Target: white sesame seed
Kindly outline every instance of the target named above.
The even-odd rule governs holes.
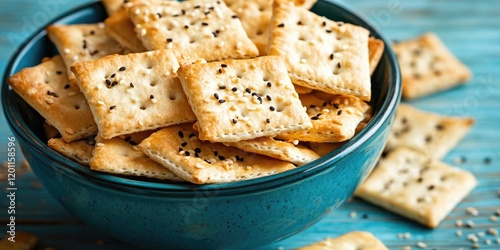
[[[293,139],[292,144],[296,146],[298,145],[300,141],[298,140],[294,140]]]
[[[97,101],[97,104],[101,106],[104,106],[106,104],[102,101]]]
[[[156,104],[157,103],[157,99],[150,99],[152,103]]]
[[[52,99],[46,99],[45,102],[50,105],[54,103]]]
[[[462,220],[458,220],[455,222],[455,226],[459,227],[463,226],[463,224]]]
[[[140,9],[138,8],[136,9],[135,10],[135,14],[138,15],[140,14]]]
[[[140,119],[138,122],[138,125],[141,127],[143,127],[143,123]]]
[[[356,218],[357,214],[355,211],[351,211],[350,214],[350,218]]]
[[[480,238],[484,237],[485,235],[485,233],[483,232],[479,232],[475,234]]]
[[[466,222],[466,226],[472,228],[475,226],[474,222],[470,220],[467,220]]]
[[[136,151],[139,151],[139,148],[136,146],[131,147]]]
[[[476,216],[480,213],[479,212],[476,208],[472,207],[467,207],[466,210],[467,213],[471,215]]]
[[[252,166],[247,166],[246,168],[247,170],[251,170],[252,168]]]
[[[428,246],[423,242],[418,242],[417,245],[419,248],[425,248]]]
[[[472,248],[476,249],[480,247],[479,243],[474,243],[472,246]]]
[[[236,47],[237,49],[242,47],[242,42],[240,41],[238,41],[236,45]]]
[[[98,28],[99,28],[103,29],[105,26],[103,22],[99,22],[98,24]]]
[[[402,239],[403,239],[403,233],[398,233],[397,236],[397,238]]]
[[[486,245],[491,245],[492,243],[493,242],[489,239],[486,239],[485,242]]]
[[[406,250],[411,250],[411,246],[403,246],[403,248],[401,249]]]
[[[79,56],[78,58],[78,55],[75,55],[73,56],[73,60],[76,60],[74,61],[78,60]]]
[[[195,167],[199,169],[203,169],[204,167],[204,166],[200,164],[196,164]]]
[[[96,146],[99,147],[103,147],[106,145],[103,143],[97,143]]]
[[[497,209],[495,213],[497,216],[500,216],[500,209]]]
[[[78,93],[74,92],[69,92],[67,95],[71,97],[72,96],[74,96]]]
[[[488,234],[496,236],[498,235],[498,230],[494,228],[488,228],[487,233],[488,231]]]
[[[66,128],[65,131],[70,134],[73,134],[75,132],[70,128]]]
[[[184,155],[185,153],[186,152],[182,150],[177,153],[180,155]]]
[[[167,45],[167,49],[172,49],[173,46],[172,43],[168,43]]]
[[[145,36],[147,32],[145,29],[141,29],[140,34],[141,36]]]
[[[497,244],[500,244],[500,238],[497,238],[496,240]]]
[[[499,219],[495,216],[493,215],[489,217],[489,220],[493,222],[495,222]]]
[[[72,51],[70,49],[66,48],[64,49],[64,53],[68,54]]]
[[[404,233],[403,238],[407,239],[411,238],[411,234],[409,232],[405,232],[407,233]]]
[[[305,58],[301,58],[300,61],[300,63],[304,64],[308,62],[307,61]]]
[[[457,230],[456,233],[457,236],[460,237],[464,234],[463,233],[461,230]]]

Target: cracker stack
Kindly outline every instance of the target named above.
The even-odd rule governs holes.
[[[335,145],[348,141],[370,121],[372,108],[365,102],[371,99],[370,75],[376,67],[383,52],[384,42],[370,37],[365,28],[320,17],[308,10],[316,1],[279,0],[275,1],[227,1],[228,7],[223,1],[211,0],[175,1],[153,0],[109,1],[102,1],[110,15],[102,24],[51,25],[46,30],[61,54],[33,67],[24,70],[8,79],[13,89],[40,113],[50,125],[46,125],[49,146],[69,158],[94,170],[114,174],[145,177],[174,182],[185,181],[197,184],[230,182],[260,177],[286,171],[318,159],[320,155],[308,147],[315,149],[323,155]]]

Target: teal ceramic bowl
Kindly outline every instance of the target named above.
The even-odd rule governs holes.
[[[21,46],[8,64],[2,86],[2,102],[7,121],[20,144],[21,148],[33,171],[49,192],[68,210],[88,225],[100,229],[116,239],[142,248],[157,249],[246,249],[272,243],[291,236],[313,225],[334,210],[350,197],[358,184],[372,170],[382,151],[400,98],[401,82],[398,65],[390,46],[386,48],[378,68],[373,76],[372,102],[374,117],[365,129],[342,147],[315,161],[290,171],[262,178],[232,183],[213,185],[170,184],[143,179],[134,179],[104,174],[89,169],[65,158],[47,146],[41,125],[44,120],[8,87],[6,78],[25,67],[37,65],[43,57],[57,53],[55,48],[48,39],[44,30],[39,30]],[[352,23],[366,27],[376,38],[381,38],[380,34],[362,19],[349,11],[332,3],[319,1],[312,10],[331,19]],[[97,2],[72,11],[56,19],[53,23],[90,23],[104,20],[106,15],[102,6]]]

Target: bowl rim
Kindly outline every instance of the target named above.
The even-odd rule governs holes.
[[[394,53],[386,40],[375,27],[357,14],[336,3],[329,1],[321,1],[333,6],[369,30],[371,34],[385,43],[385,48],[383,57],[387,57],[389,70],[392,74],[385,98],[380,106],[380,110],[360,133],[339,148],[316,160],[291,170],[276,174],[259,178],[228,183],[199,185],[187,183],[166,183],[157,181],[137,180],[96,171],[68,159],[55,151],[37,137],[32,130],[24,126],[25,123],[17,112],[12,109],[13,97],[7,94],[13,92],[7,81],[14,68],[25,55],[30,46],[41,37],[46,36],[45,27],[50,24],[59,23],[88,8],[98,8],[101,2],[92,2],[69,10],[59,15],[37,30],[19,45],[8,61],[4,74],[1,88],[2,106],[8,124],[14,134],[20,137],[36,150],[56,163],[50,166],[57,170],[62,171],[91,180],[96,184],[112,189],[143,190],[150,190],[161,191],[178,194],[192,194],[192,190],[203,191],[217,191],[217,196],[232,193],[244,193],[261,191],[301,180],[322,172],[331,167],[336,167],[333,163],[352,152],[377,133],[385,122],[390,118],[391,110],[395,110],[401,98],[401,79],[399,66]]]

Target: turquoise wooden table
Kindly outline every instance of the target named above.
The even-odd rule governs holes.
[[[416,250],[418,241],[425,243],[428,249],[470,249],[473,243],[466,236],[473,233],[479,236],[480,249],[500,249],[500,237],[488,234],[487,229],[500,229],[500,221],[495,221],[495,215],[500,207],[500,21],[500,1],[443,0],[437,1],[426,0],[414,1],[392,0],[360,0],[356,1],[340,0],[339,3],[360,14],[370,21],[390,40],[404,40],[428,31],[436,32],[455,54],[473,70],[474,78],[468,85],[412,102],[416,106],[423,109],[451,115],[475,117],[476,124],[470,133],[443,161],[473,172],[479,181],[479,185],[448,217],[438,228],[431,230],[354,198],[314,226],[292,237],[261,249],[291,249],[330,237],[356,230],[370,231],[392,249],[401,249],[407,245]],[[33,233],[40,238],[39,249],[122,249],[133,249],[83,224],[54,201],[33,174],[28,171],[17,177],[18,190],[16,218],[17,230]],[[45,25],[50,19],[61,13],[92,0],[0,0],[0,67],[2,75],[9,57],[22,41],[38,28]],[[2,115],[0,119],[0,161],[6,161],[8,138],[11,134]],[[7,230],[7,199],[3,191],[0,200],[0,237],[4,237]],[[456,220],[473,221],[474,227],[456,227]],[[468,207],[475,207],[480,213],[474,216],[465,212]],[[0,177],[7,172],[6,168],[0,168]],[[4,191],[7,185],[2,179],[0,186]],[[460,237],[456,235],[457,229],[464,234]]]

